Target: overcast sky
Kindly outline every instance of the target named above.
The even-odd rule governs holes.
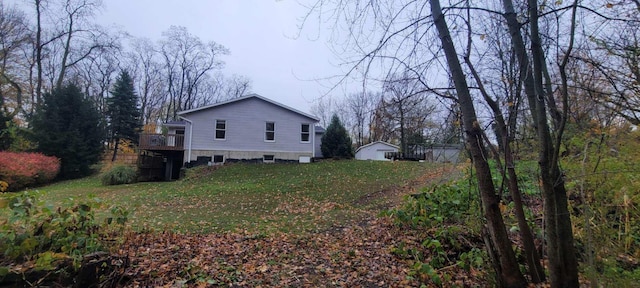
[[[245,75],[252,80],[253,92],[308,113],[313,101],[327,92],[330,85],[326,82],[319,84],[315,79],[338,75],[342,72],[336,65],[340,63],[330,49],[326,41],[330,31],[311,27],[304,29],[298,38],[300,19],[307,11],[294,0],[188,0],[180,1],[158,0],[104,0],[104,7],[95,20],[102,25],[116,25],[136,37],[144,37],[156,40],[172,25],[186,27],[190,33],[199,37],[204,41],[214,41],[230,49],[231,54],[222,57],[226,63],[223,73],[229,76],[233,74]],[[342,97],[344,90],[339,89],[331,93],[334,97]]]

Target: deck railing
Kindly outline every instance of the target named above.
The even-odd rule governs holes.
[[[139,149],[146,150],[184,150],[184,134],[150,134],[146,133],[140,135],[139,142]]]

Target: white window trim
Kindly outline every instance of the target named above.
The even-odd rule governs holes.
[[[215,154],[212,156],[212,160],[211,162],[215,164],[223,164],[225,162],[225,158],[226,158],[224,155],[220,154]],[[222,161],[218,162],[215,162],[215,157],[218,157],[216,156],[220,156],[222,157]]]
[[[264,140],[266,142],[276,142],[276,122],[274,121],[265,121]],[[267,132],[271,132],[266,130],[267,127],[266,126],[267,123],[273,123],[273,140],[268,140],[267,137]]]
[[[226,141],[226,133],[228,129],[228,121],[224,119],[217,119],[215,120],[214,135],[214,140],[219,141]],[[225,125],[224,131],[224,138],[217,138],[217,132],[218,130],[217,125],[218,121],[224,121]]]
[[[300,143],[310,143],[311,141],[311,124],[305,123],[301,123],[300,129],[301,127],[300,134]],[[308,125],[309,129],[308,128],[308,132],[306,132],[307,135],[308,133],[308,139],[307,141],[303,141],[302,138],[303,133],[305,133],[305,132],[302,131],[302,126],[304,125]]]
[[[263,155],[263,163],[275,163],[275,155],[271,154],[267,154],[269,155]],[[267,160],[266,161],[265,156],[271,156],[272,158],[272,160]]]

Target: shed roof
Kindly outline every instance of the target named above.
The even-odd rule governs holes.
[[[357,153],[358,151],[362,149],[379,143],[390,147],[391,148],[399,149],[399,146],[394,145],[383,141],[376,141],[371,143],[358,147],[355,152]]]

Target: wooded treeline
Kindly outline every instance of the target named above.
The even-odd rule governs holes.
[[[459,110],[451,99],[443,99],[428,91],[418,90],[418,84],[412,79],[385,80],[381,91],[375,92],[371,91],[351,93],[341,98],[324,97],[318,98],[311,108],[311,112],[319,118],[321,126],[327,127],[333,115],[337,115],[344,124],[352,138],[354,147],[358,147],[376,141],[382,141],[398,145],[403,152],[411,151],[419,146],[426,146],[432,144],[460,144],[462,139]]]
[[[314,1],[305,20],[334,23],[334,34],[343,36],[345,45],[335,50],[344,51],[345,62],[350,63],[349,76],[362,76],[365,81],[379,81],[384,88],[385,102],[393,102],[394,94],[406,99],[426,93],[451,102],[459,118],[463,138],[472,161],[482,204],[485,224],[485,243],[495,271],[497,285],[505,287],[524,287],[526,282],[541,283],[548,277],[551,287],[578,287],[578,267],[568,195],[562,163],[574,157],[588,157],[580,154],[588,148],[568,144],[569,140],[588,136],[598,130],[603,138],[632,131],[639,122],[638,100],[640,96],[640,48],[638,41],[640,22],[640,2],[632,0],[610,1],[446,1]],[[538,163],[541,197],[544,209],[539,216],[544,219],[542,227],[532,227],[528,219],[515,165],[521,159],[535,159]],[[522,273],[499,206],[505,203],[514,206],[522,246],[519,250],[526,263],[526,273]],[[411,89],[398,89],[396,85],[403,79],[412,82]],[[429,115],[430,109],[420,106],[418,114]],[[535,244],[543,240],[544,252],[540,254]],[[534,235],[531,230],[544,229],[543,235]],[[547,259],[547,266],[542,265],[541,258]],[[501,179],[493,178],[492,174],[502,175]]]
[[[132,78],[139,101],[141,124],[146,125],[175,119],[178,111],[244,95],[251,90],[251,80],[241,75],[222,75],[223,59],[230,51],[222,45],[211,41],[205,41],[190,33],[185,27],[173,26],[167,27],[158,41],[132,36],[123,31],[97,24],[94,17],[102,7],[101,0],[34,0],[18,2],[14,5],[0,3],[0,119],[3,124],[10,120],[9,125],[23,125],[34,112],[41,101],[44,93],[69,83],[79,86],[84,94],[95,104],[99,112],[106,116],[106,100],[109,96],[117,75],[122,71],[127,71]]]

